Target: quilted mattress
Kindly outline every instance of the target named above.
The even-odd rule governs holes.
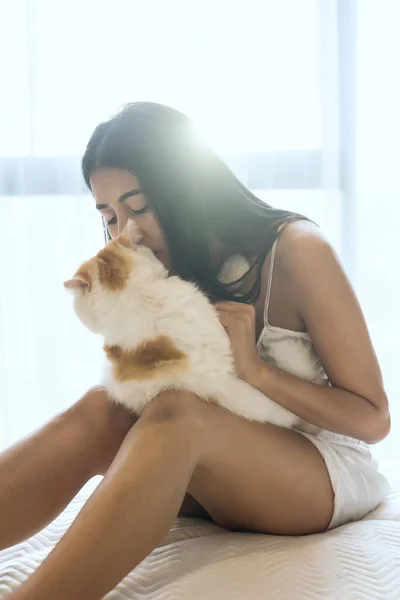
[[[106,596],[107,600],[313,600],[400,600],[400,486],[383,505],[360,522],[349,524],[324,534],[297,538],[288,538],[262,535],[230,533],[210,523],[194,519],[181,518],[177,520],[164,542],[110,593]],[[6,598],[10,591],[18,586],[42,561],[75,517],[90,493],[87,489],[77,496],[60,517],[43,531],[27,541],[0,553],[0,598]]]

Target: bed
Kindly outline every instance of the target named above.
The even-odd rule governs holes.
[[[397,469],[395,479],[391,478],[394,491],[384,504],[360,522],[349,524],[324,534],[297,538],[286,538],[273,536],[231,533],[208,522],[184,518],[177,519],[171,531],[161,545],[111,592],[106,596],[107,600],[300,600],[400,600],[400,469]],[[0,598],[4,598],[33,572],[59,539],[77,514],[93,488],[88,487],[77,496],[60,516],[43,531],[27,541],[0,553]]]

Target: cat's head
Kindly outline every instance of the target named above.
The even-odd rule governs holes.
[[[74,308],[77,315],[85,326],[95,333],[105,333],[108,327],[126,314],[126,309],[134,308],[134,301],[139,295],[141,287],[147,282],[166,277],[168,274],[165,268],[149,249],[140,245],[140,238],[134,224],[130,221],[121,234],[109,243],[92,258],[82,264],[75,274],[73,278],[65,282],[64,286],[74,294]]]

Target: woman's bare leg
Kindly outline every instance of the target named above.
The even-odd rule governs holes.
[[[26,439],[0,454],[0,549],[11,546],[34,534],[57,516],[86,482],[94,476],[105,472],[115,456],[126,434],[134,422],[132,417],[123,409],[110,404],[102,388],[93,388],[78,402]]]
[[[238,529],[283,534],[302,534],[323,531],[328,526],[333,510],[333,493],[324,462],[315,447],[300,434],[272,426],[247,422],[221,408],[207,404],[188,394],[166,394],[152,401],[136,424],[127,435],[115,459],[102,482],[57,546],[27,582],[12,595],[13,600],[100,600],[164,538],[178,512],[187,489],[206,509],[216,522]]]

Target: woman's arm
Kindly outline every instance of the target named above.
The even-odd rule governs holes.
[[[315,385],[267,364],[259,358],[254,349],[254,327],[255,315],[252,307],[231,303],[222,303],[218,306],[222,322],[228,330],[233,346],[238,374],[249,383],[301,418],[319,427],[356,438],[369,443],[376,443],[385,437],[391,428],[387,397],[384,390],[381,373],[360,306],[349,282],[334,252],[315,227],[300,223],[291,226],[282,234],[277,253],[277,265],[287,281],[302,320],[331,383],[331,387]]]
[[[253,385],[280,404],[308,422],[324,429],[359,439],[369,444],[378,443],[390,432],[390,418],[388,410],[377,409],[372,402],[362,396],[334,386],[330,387],[317,385],[301,379],[295,376],[263,363],[259,368],[257,380]],[[382,404],[386,401],[386,397],[382,395]]]

